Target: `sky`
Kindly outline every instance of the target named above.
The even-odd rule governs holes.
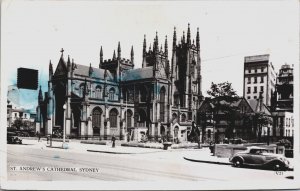
[[[48,71],[49,62],[51,59],[55,70],[61,54],[59,50],[64,49],[64,58],[67,59],[67,55],[74,59],[74,63],[98,67],[100,47],[103,46],[104,59],[110,59],[120,40],[123,57],[130,59],[130,50],[133,45],[135,56],[135,68],[141,68],[143,39],[146,34],[147,48],[152,44],[157,30],[160,44],[164,44],[165,36],[168,36],[169,60],[171,60],[172,40],[174,27],[176,27],[177,39],[181,38],[182,33],[187,31],[188,23],[190,23],[192,39],[196,37],[197,27],[199,27],[202,65],[202,90],[205,96],[212,82],[217,83],[227,81],[231,82],[238,95],[243,96],[243,62],[245,56],[264,54],[270,54],[270,60],[273,64],[276,72],[285,63],[298,67],[299,57],[299,28],[298,1],[291,0],[257,1],[136,1],[45,1],[3,0],[1,10],[1,77],[2,87],[15,84],[17,80],[16,74],[19,67],[25,67],[39,70],[39,81],[43,91],[47,91]],[[20,90],[20,102],[26,108],[36,108],[38,91],[30,90]]]

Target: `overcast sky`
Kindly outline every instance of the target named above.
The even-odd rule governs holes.
[[[270,54],[270,58],[277,72],[282,64],[287,63],[297,65],[299,60],[298,56],[299,28],[298,2],[293,0],[285,1],[176,1],[169,2],[151,1],[127,1],[123,2],[115,1],[110,2],[105,1],[3,1],[2,6],[2,16],[1,73],[4,85],[16,84],[16,69],[21,66],[39,70],[39,78],[43,91],[47,91],[48,69],[49,60],[51,59],[55,69],[60,57],[60,49],[64,48],[65,59],[69,55],[76,63],[98,67],[100,47],[103,45],[104,59],[112,58],[113,50],[117,48],[118,41],[121,41],[122,56],[129,59],[131,46],[133,45],[135,54],[135,68],[141,67],[143,38],[145,33],[147,40],[147,47],[152,44],[157,30],[159,38],[159,43],[164,43],[165,36],[168,35],[169,52],[172,48],[172,38],[174,27],[176,27],[178,40],[186,29],[190,22],[192,39],[196,36],[197,27],[199,27],[202,64],[203,93],[207,92],[212,81],[216,83],[226,81],[231,82],[238,95],[243,96],[243,64],[244,56],[263,54]],[[37,91],[23,91],[21,97],[23,105],[27,107],[32,107],[36,105]],[[171,61],[171,52],[168,57]]]

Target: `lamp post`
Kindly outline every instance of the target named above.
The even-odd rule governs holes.
[[[65,121],[66,123],[65,116],[66,108],[66,104],[64,104],[63,107],[63,112],[64,110],[63,115],[63,141],[62,148],[66,148],[65,140],[66,132],[66,126]]]

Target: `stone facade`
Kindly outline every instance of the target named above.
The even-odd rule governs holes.
[[[196,121],[196,108],[202,97],[201,86],[201,70],[200,47],[199,30],[196,35],[196,44],[191,39],[190,27],[188,27],[187,38],[183,35],[178,44],[177,40],[176,29],[174,29],[173,39],[172,60],[168,60],[168,44],[166,36],[164,48],[160,47],[157,33],[152,47],[147,48],[146,35],[144,38],[142,68],[133,69],[135,64],[133,46],[131,50],[130,59],[121,58],[121,45],[118,43],[117,55],[114,51],[113,59],[103,60],[103,48],[100,49],[100,60],[99,67],[87,66],[76,63],[69,58],[65,62],[63,51],[58,64],[54,73],[51,60],[49,66],[49,77],[48,90],[43,96],[41,88],[39,94],[39,104],[37,108],[37,125],[41,132],[48,134],[61,131],[65,125],[66,135],[70,137],[105,139],[110,139],[114,135],[117,139],[138,140],[146,136],[150,140],[159,140],[165,135],[172,139],[178,138],[184,141],[193,121]]]

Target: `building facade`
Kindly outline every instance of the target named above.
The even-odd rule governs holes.
[[[15,122],[16,120],[20,120],[22,121],[22,125],[27,127],[34,128],[35,126],[35,112],[31,110],[23,108],[20,104],[19,99],[20,101],[20,94],[19,90],[16,85],[11,85],[8,87],[7,98],[7,128],[15,128],[16,126]]]
[[[103,60],[103,48],[100,49],[100,62],[98,67],[87,66],[76,63],[68,57],[67,61],[64,60],[63,51],[55,71],[50,60],[48,91],[43,94],[41,88],[39,92],[39,104],[37,108],[37,127],[43,134],[53,134],[53,132],[61,131],[64,126],[68,137],[110,139],[112,135],[119,139],[138,140],[146,136],[151,140],[159,140],[164,136],[186,140],[187,133],[196,117],[196,107],[202,97],[201,86],[201,67],[199,30],[196,35],[196,44],[191,38],[190,26],[188,25],[187,38],[184,34],[178,44],[175,28],[173,36],[172,60],[168,60],[168,44],[166,36],[164,47],[160,46],[157,33],[152,47],[147,48],[146,35],[144,38],[142,68],[135,69],[134,51],[132,46],[130,59],[122,59],[120,42],[111,59]]]
[[[263,95],[263,103],[270,107],[271,103],[271,96],[275,90],[276,78],[276,74],[274,70],[274,68],[272,64],[269,60],[269,55],[267,54],[265,55],[248,56],[244,58],[244,86],[243,95],[247,100],[254,99],[258,99],[260,94],[258,93],[263,92],[262,97]]]
[[[293,100],[293,67],[287,64],[283,64],[279,72],[276,82],[276,88],[274,93],[273,94],[272,99],[272,103],[271,107],[273,118],[273,122],[274,136],[282,138],[285,137],[293,137],[294,133],[294,129]]]

